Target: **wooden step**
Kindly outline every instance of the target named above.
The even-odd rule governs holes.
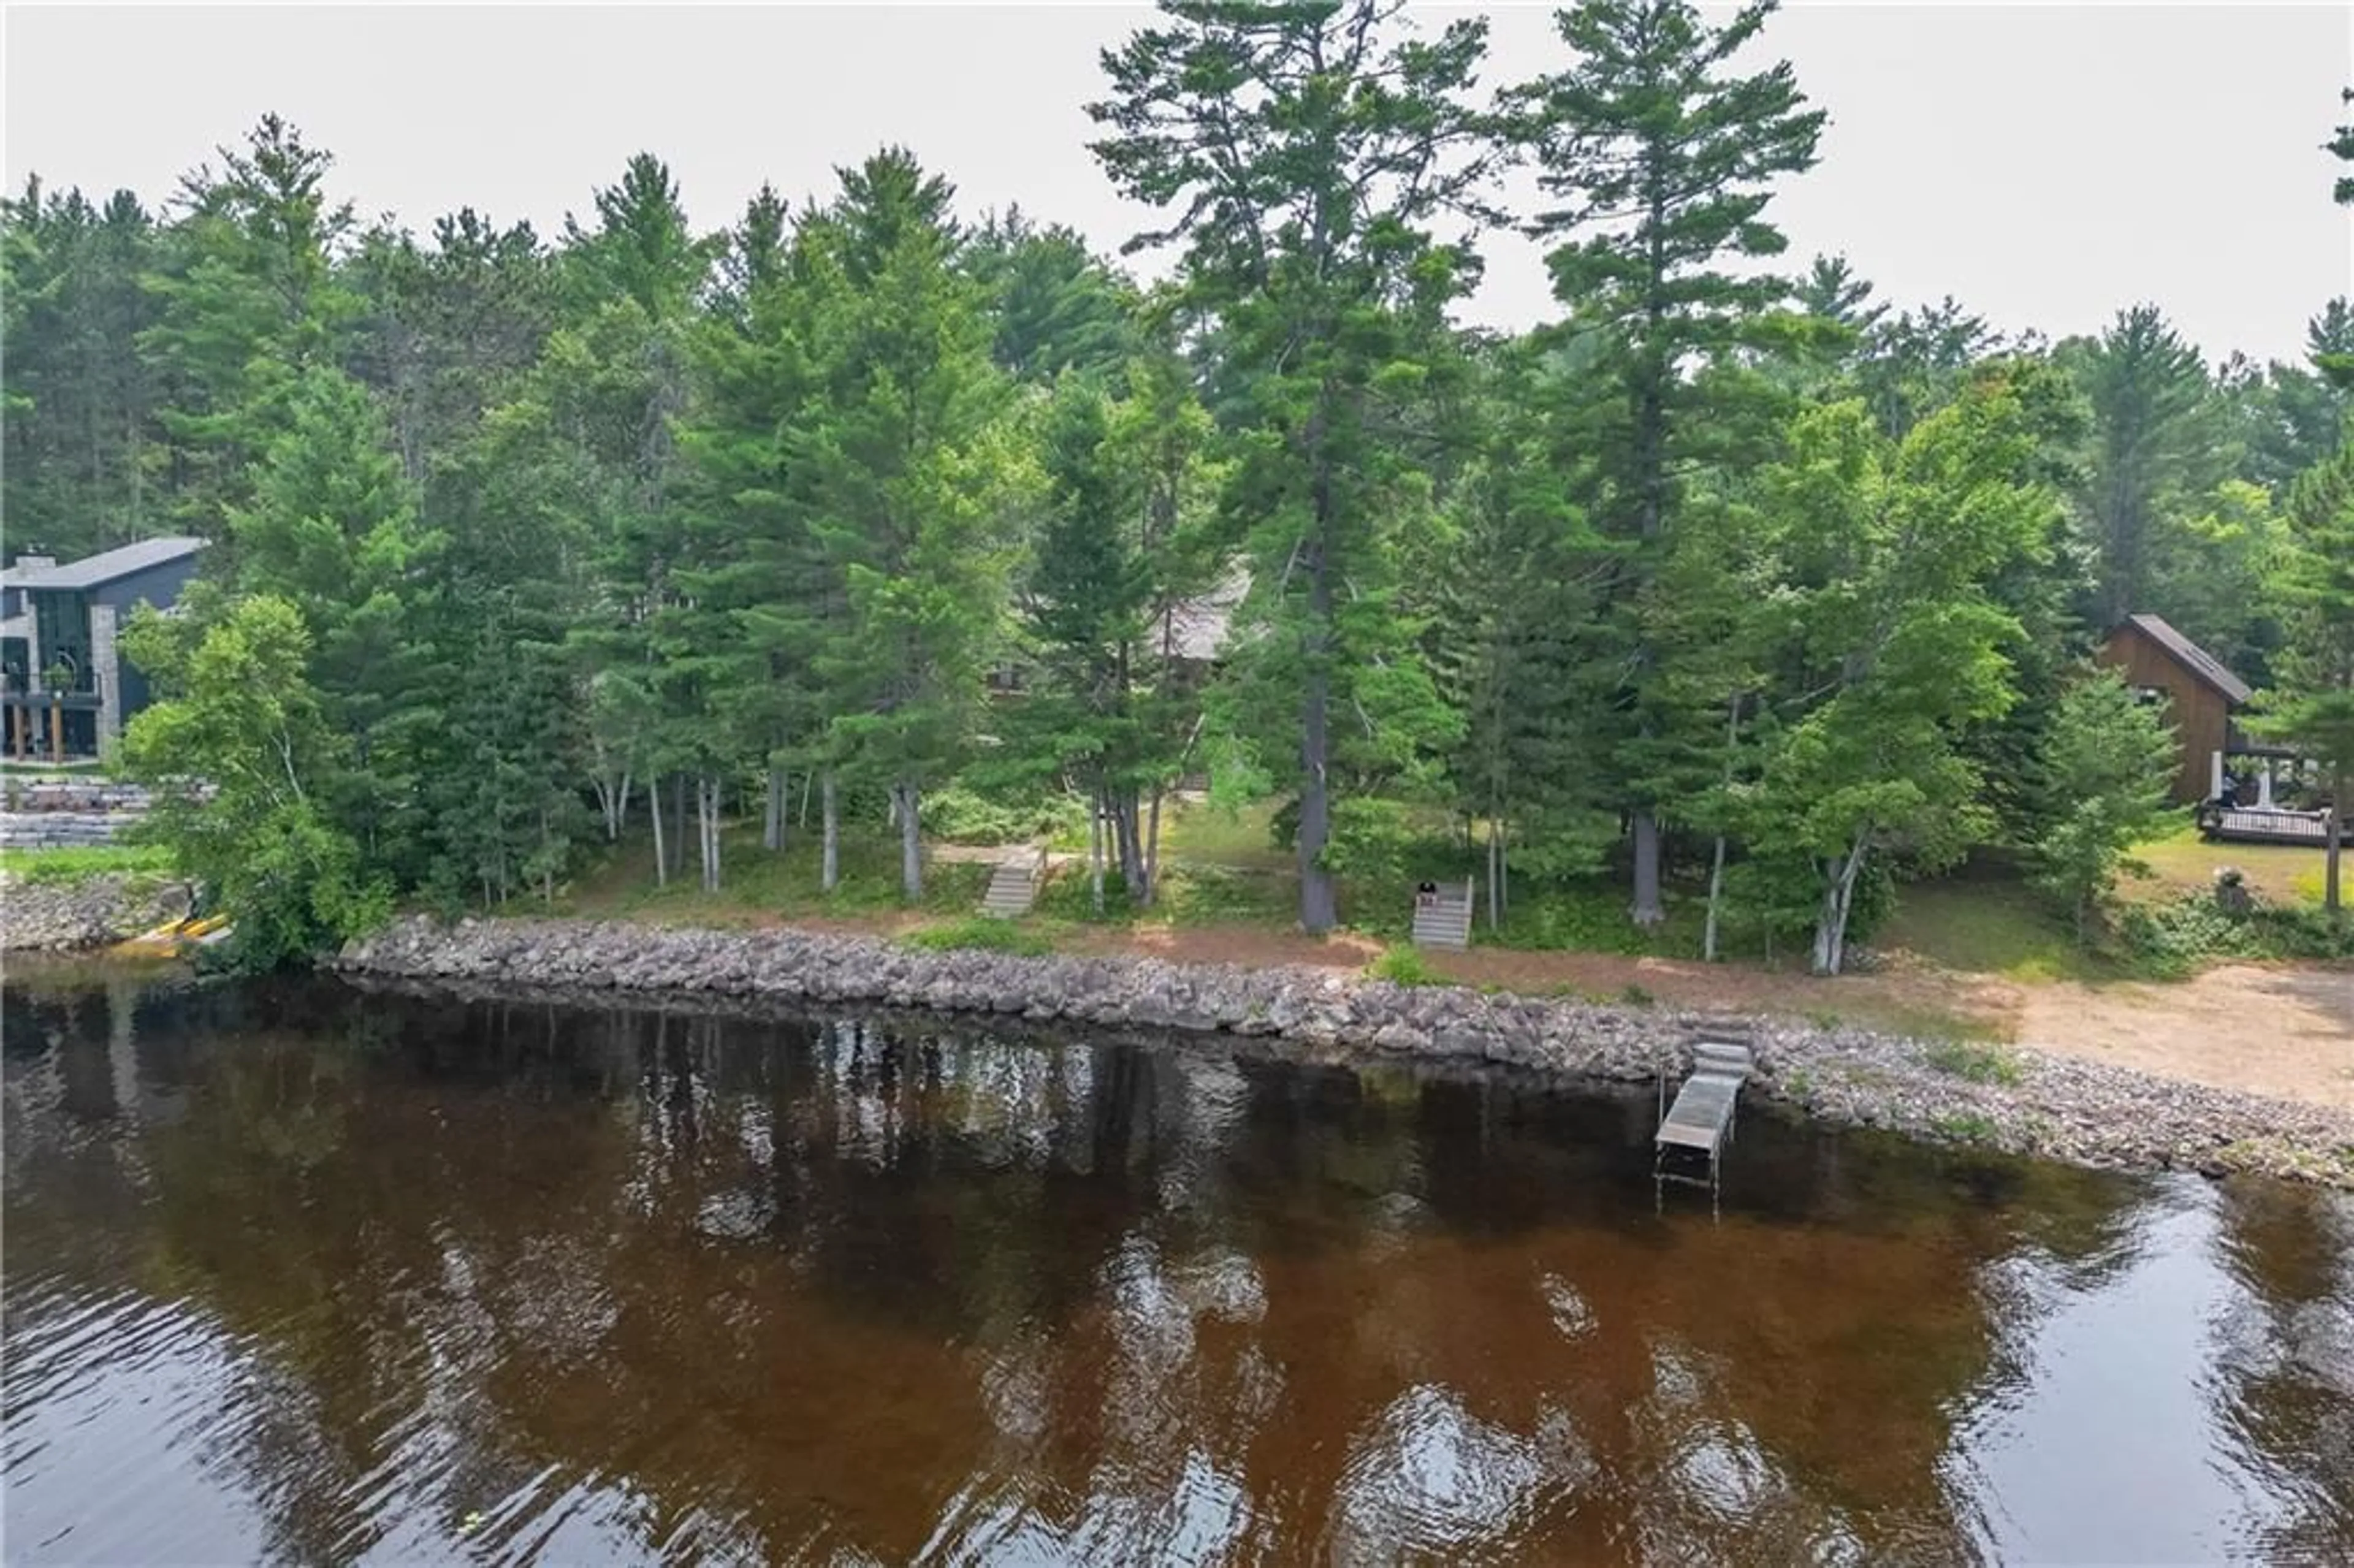
[[[1468,947],[1471,922],[1470,911],[1465,906],[1442,906],[1417,909],[1412,927],[1412,939],[1416,945],[1460,950]]]
[[[999,863],[992,871],[981,909],[982,915],[1001,918],[1018,918],[1030,911],[1034,902],[1037,881],[1035,863],[1028,860]]]

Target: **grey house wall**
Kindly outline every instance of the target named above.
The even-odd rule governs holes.
[[[116,635],[143,601],[162,609],[172,606],[196,572],[197,557],[190,556],[138,570],[92,588],[90,593],[90,652],[101,703],[97,722],[101,753],[110,753],[132,714],[125,702],[126,691],[137,693],[143,705],[149,684],[133,668],[128,684]]]

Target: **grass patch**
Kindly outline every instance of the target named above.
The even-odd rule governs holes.
[[[1653,1005],[1657,1000],[1653,993],[1641,985],[1630,982],[1623,988],[1618,999],[1626,1005],[1636,1007],[1648,1007]]]
[[[1481,938],[1510,948],[1579,951],[1626,956],[1699,957],[1705,912],[1702,901],[1670,893],[1666,900],[1667,920],[1648,931],[1636,926],[1628,916],[1627,890],[1613,880],[1593,880],[1516,889],[1500,930]]]
[[[910,931],[900,939],[905,946],[930,951],[981,950],[1032,957],[1044,956],[1052,951],[1052,944],[1044,935],[1006,920],[977,915]]]
[[[1271,800],[1225,810],[1203,802],[1164,802],[1161,833],[1161,860],[1212,863],[1231,867],[1296,873],[1297,860],[1293,852],[1275,844],[1272,827],[1278,802]]]
[[[1970,1144],[1986,1143],[1993,1140],[1999,1129],[1992,1118],[1981,1113],[1972,1112],[1942,1113],[1932,1118],[1928,1125],[1931,1132],[1940,1139],[1951,1142]]]
[[[2015,882],[1976,879],[1914,884],[1900,890],[1897,906],[1874,939],[1874,947],[1908,951],[1946,969],[1971,973],[1992,974],[2021,981],[2102,978],[2100,962],[2078,946],[2070,928],[2026,887]]]
[[[1242,924],[1288,927],[1298,923],[1298,878],[1284,871],[1194,862],[1165,863],[1159,907],[1173,926]]]
[[[167,874],[174,869],[170,850],[161,845],[105,844],[38,849],[11,847],[0,850],[0,868],[31,884],[74,884],[106,874]]]
[[[1386,949],[1367,966],[1366,973],[1373,979],[1412,987],[1444,985],[1449,983],[1447,977],[1436,970],[1418,949],[1407,945],[1394,945]]]
[[[1961,1041],[1946,1041],[1929,1046],[1924,1053],[1924,1061],[1934,1069],[1976,1083],[2015,1086],[2023,1075],[2020,1065],[2014,1054],[1997,1046]]]
[[[901,897],[897,837],[871,829],[842,834],[839,885],[830,894],[822,888],[822,851],[816,834],[795,832],[781,853],[763,849],[758,821],[729,826],[722,833],[722,891],[702,893],[691,849],[685,871],[662,888],[655,885],[651,834],[638,832],[580,873],[556,903],[557,911],[583,916],[640,918],[734,926],[777,918],[877,915],[907,908],[941,915],[970,913],[979,906],[991,868],[978,863],[934,862],[926,864],[924,896],[911,906]],[[537,900],[521,896],[513,906],[519,912],[538,909]]]
[[[2121,895],[2132,902],[2164,902],[2184,894],[2203,894],[2212,890],[2216,870],[2229,865],[2243,871],[2248,886],[2262,898],[2275,904],[2319,903],[2325,852],[2318,847],[2210,842],[2200,840],[2194,827],[2187,824],[2163,838],[2137,847],[2133,853],[2151,869],[2150,878],[2126,880],[2120,887]]]

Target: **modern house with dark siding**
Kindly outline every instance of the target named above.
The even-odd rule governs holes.
[[[64,565],[46,556],[22,556],[0,573],[0,741],[11,757],[60,758],[96,757],[120,736],[125,721],[150,700],[146,680],[119,652],[116,634],[139,604],[171,609],[196,571],[203,539],[181,536],[141,541]]]

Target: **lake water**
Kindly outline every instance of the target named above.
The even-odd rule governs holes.
[[[1745,1115],[1721,1203],[1649,1181],[1650,1098],[1572,1096],[1511,1080],[1289,1066],[1212,1041],[1152,1047],[838,1019],[779,1022],[366,997],[332,981],[223,987],[44,980],[17,969],[5,1007],[5,1548],[9,1563],[804,1562],[834,1563],[2325,1562],[2354,1561],[2354,1204],[2286,1186],[2120,1178],[1929,1152]]]

